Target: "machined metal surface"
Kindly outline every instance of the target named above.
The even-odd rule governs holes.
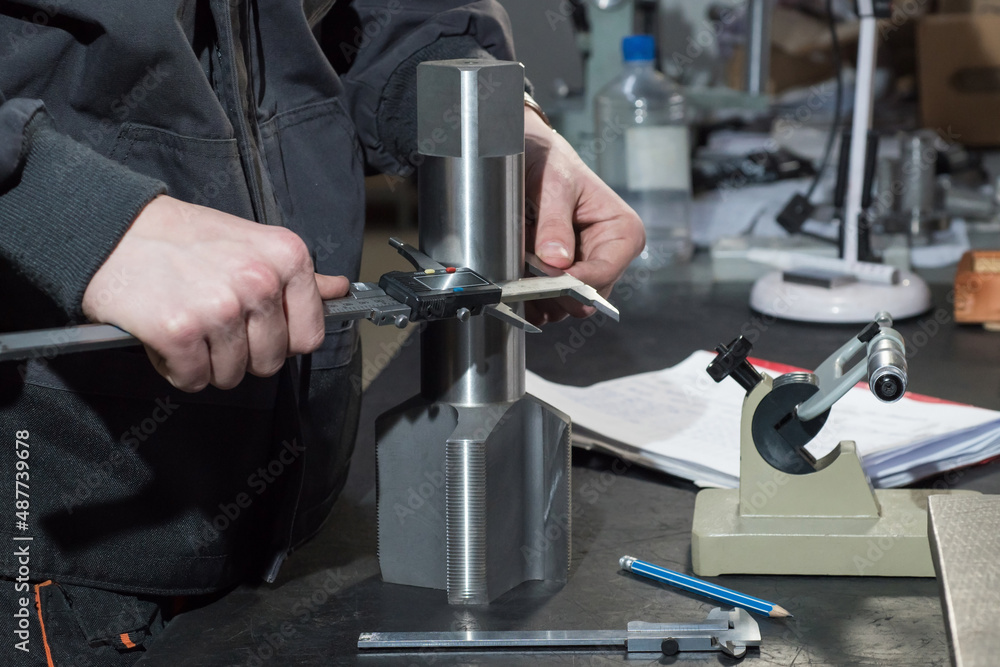
[[[480,158],[427,157],[420,171],[420,243],[422,251],[449,265],[470,267],[495,283],[519,279],[523,269],[523,152],[513,156]],[[473,405],[516,400],[524,393],[524,334],[498,321],[481,319],[467,323],[439,322],[430,324],[421,340],[424,359],[424,394],[454,404]],[[519,105],[517,113],[524,114]]]
[[[720,651],[730,656],[739,658],[746,654],[747,647],[761,645],[761,635],[757,622],[743,609],[727,611],[715,607],[702,623],[654,623],[639,621],[629,622],[626,630],[546,631],[473,631],[417,633],[413,632],[367,632],[359,635],[358,650],[426,650],[447,649],[468,651],[496,649],[555,650],[562,649],[623,649],[630,654],[672,655],[686,651]]]
[[[489,602],[487,595],[487,560],[486,453],[486,442],[462,439],[447,442],[445,448],[446,536],[447,552],[446,571],[449,602],[454,603],[485,604]]]
[[[569,566],[571,515],[569,490],[570,430],[568,418],[524,393],[525,356],[522,300],[533,292],[553,296],[569,294],[597,308],[614,310],[601,296],[569,275],[521,279],[524,268],[523,229],[524,189],[523,66],[495,61],[451,60],[418,65],[418,145],[424,157],[420,170],[420,251],[396,246],[417,264],[430,258],[446,266],[467,267],[500,286],[502,307],[485,311],[494,317],[429,322],[421,334],[421,395],[380,417],[377,431],[379,555],[382,577],[387,582],[446,589],[449,604],[485,604],[528,579],[565,583]]]
[[[894,402],[900,400],[905,393],[908,381],[907,371],[908,367],[904,350],[900,342],[890,337],[886,337],[876,341],[870,346],[867,364],[867,371],[870,390],[881,400],[885,402]]]
[[[419,238],[421,251],[448,265],[469,267],[495,283],[520,278],[524,262],[523,247],[524,176],[523,65],[496,61],[454,60],[423,63],[418,66],[418,146],[425,159],[420,168]],[[421,339],[423,358],[423,395],[457,405],[475,405],[518,400],[524,393],[524,333],[498,321],[484,319],[468,323],[444,322],[431,324]]]
[[[446,590],[451,604],[484,604],[526,580],[565,582],[568,574],[572,520],[570,497],[570,428],[568,418],[528,394],[515,403],[478,406],[454,406],[417,397],[381,415],[376,423],[378,486],[378,550],[383,581]]]
[[[937,575],[953,661],[955,667],[985,667],[997,664],[1000,647],[1000,619],[1000,508],[1000,496],[993,495],[973,496],[950,496],[938,495],[929,497],[929,533],[932,557]]]

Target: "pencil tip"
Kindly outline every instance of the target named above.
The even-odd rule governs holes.
[[[768,616],[781,618],[788,617],[792,617],[794,616],[782,607],[778,605],[773,605],[772,609]]]

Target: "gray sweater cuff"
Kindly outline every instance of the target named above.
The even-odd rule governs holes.
[[[20,169],[0,187],[0,254],[47,295],[72,318],[80,318],[83,295],[92,277],[108,257],[143,207],[167,188],[162,182],[136,173],[104,157],[57,131],[46,113],[40,109],[25,126]]]

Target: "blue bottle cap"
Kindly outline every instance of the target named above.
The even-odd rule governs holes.
[[[623,38],[622,47],[625,61],[646,61],[653,60],[655,55],[655,43],[654,38],[650,35],[634,35]]]

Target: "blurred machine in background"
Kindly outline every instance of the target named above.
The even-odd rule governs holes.
[[[768,110],[767,89],[770,47],[770,19],[775,0],[597,0],[501,0],[511,17],[519,60],[523,62],[535,90],[534,96],[560,130],[590,166],[594,166],[596,152],[600,149],[600,138],[595,136],[594,95],[620,72],[622,63],[621,42],[631,34],[654,34],[660,47],[657,57],[660,70],[685,87],[700,111],[722,108],[739,112],[759,112]],[[726,86],[732,55],[743,43],[741,92]]]
[[[689,218],[693,245],[711,251],[713,280],[753,280],[792,261],[776,255],[790,250],[802,253],[794,262],[812,264],[814,258],[889,265],[876,272],[905,277],[910,269],[950,269],[967,249],[1000,246],[1000,156],[995,118],[1000,105],[1000,78],[986,73],[1000,71],[1000,19],[995,14],[1000,0],[924,3],[862,2],[881,17],[867,22],[858,18],[857,0],[501,0],[511,16],[518,52],[541,105],[588,165],[614,186],[600,166],[625,131],[607,132],[595,113],[597,96],[623,72],[622,38],[642,34],[656,37],[656,67],[682,90],[690,136],[693,195]],[[626,165],[650,173],[676,173],[678,161],[649,142]],[[883,303],[903,317],[923,307]],[[646,156],[660,154],[654,170]],[[829,287],[823,298],[843,291]],[[866,305],[860,319],[871,317]]]

